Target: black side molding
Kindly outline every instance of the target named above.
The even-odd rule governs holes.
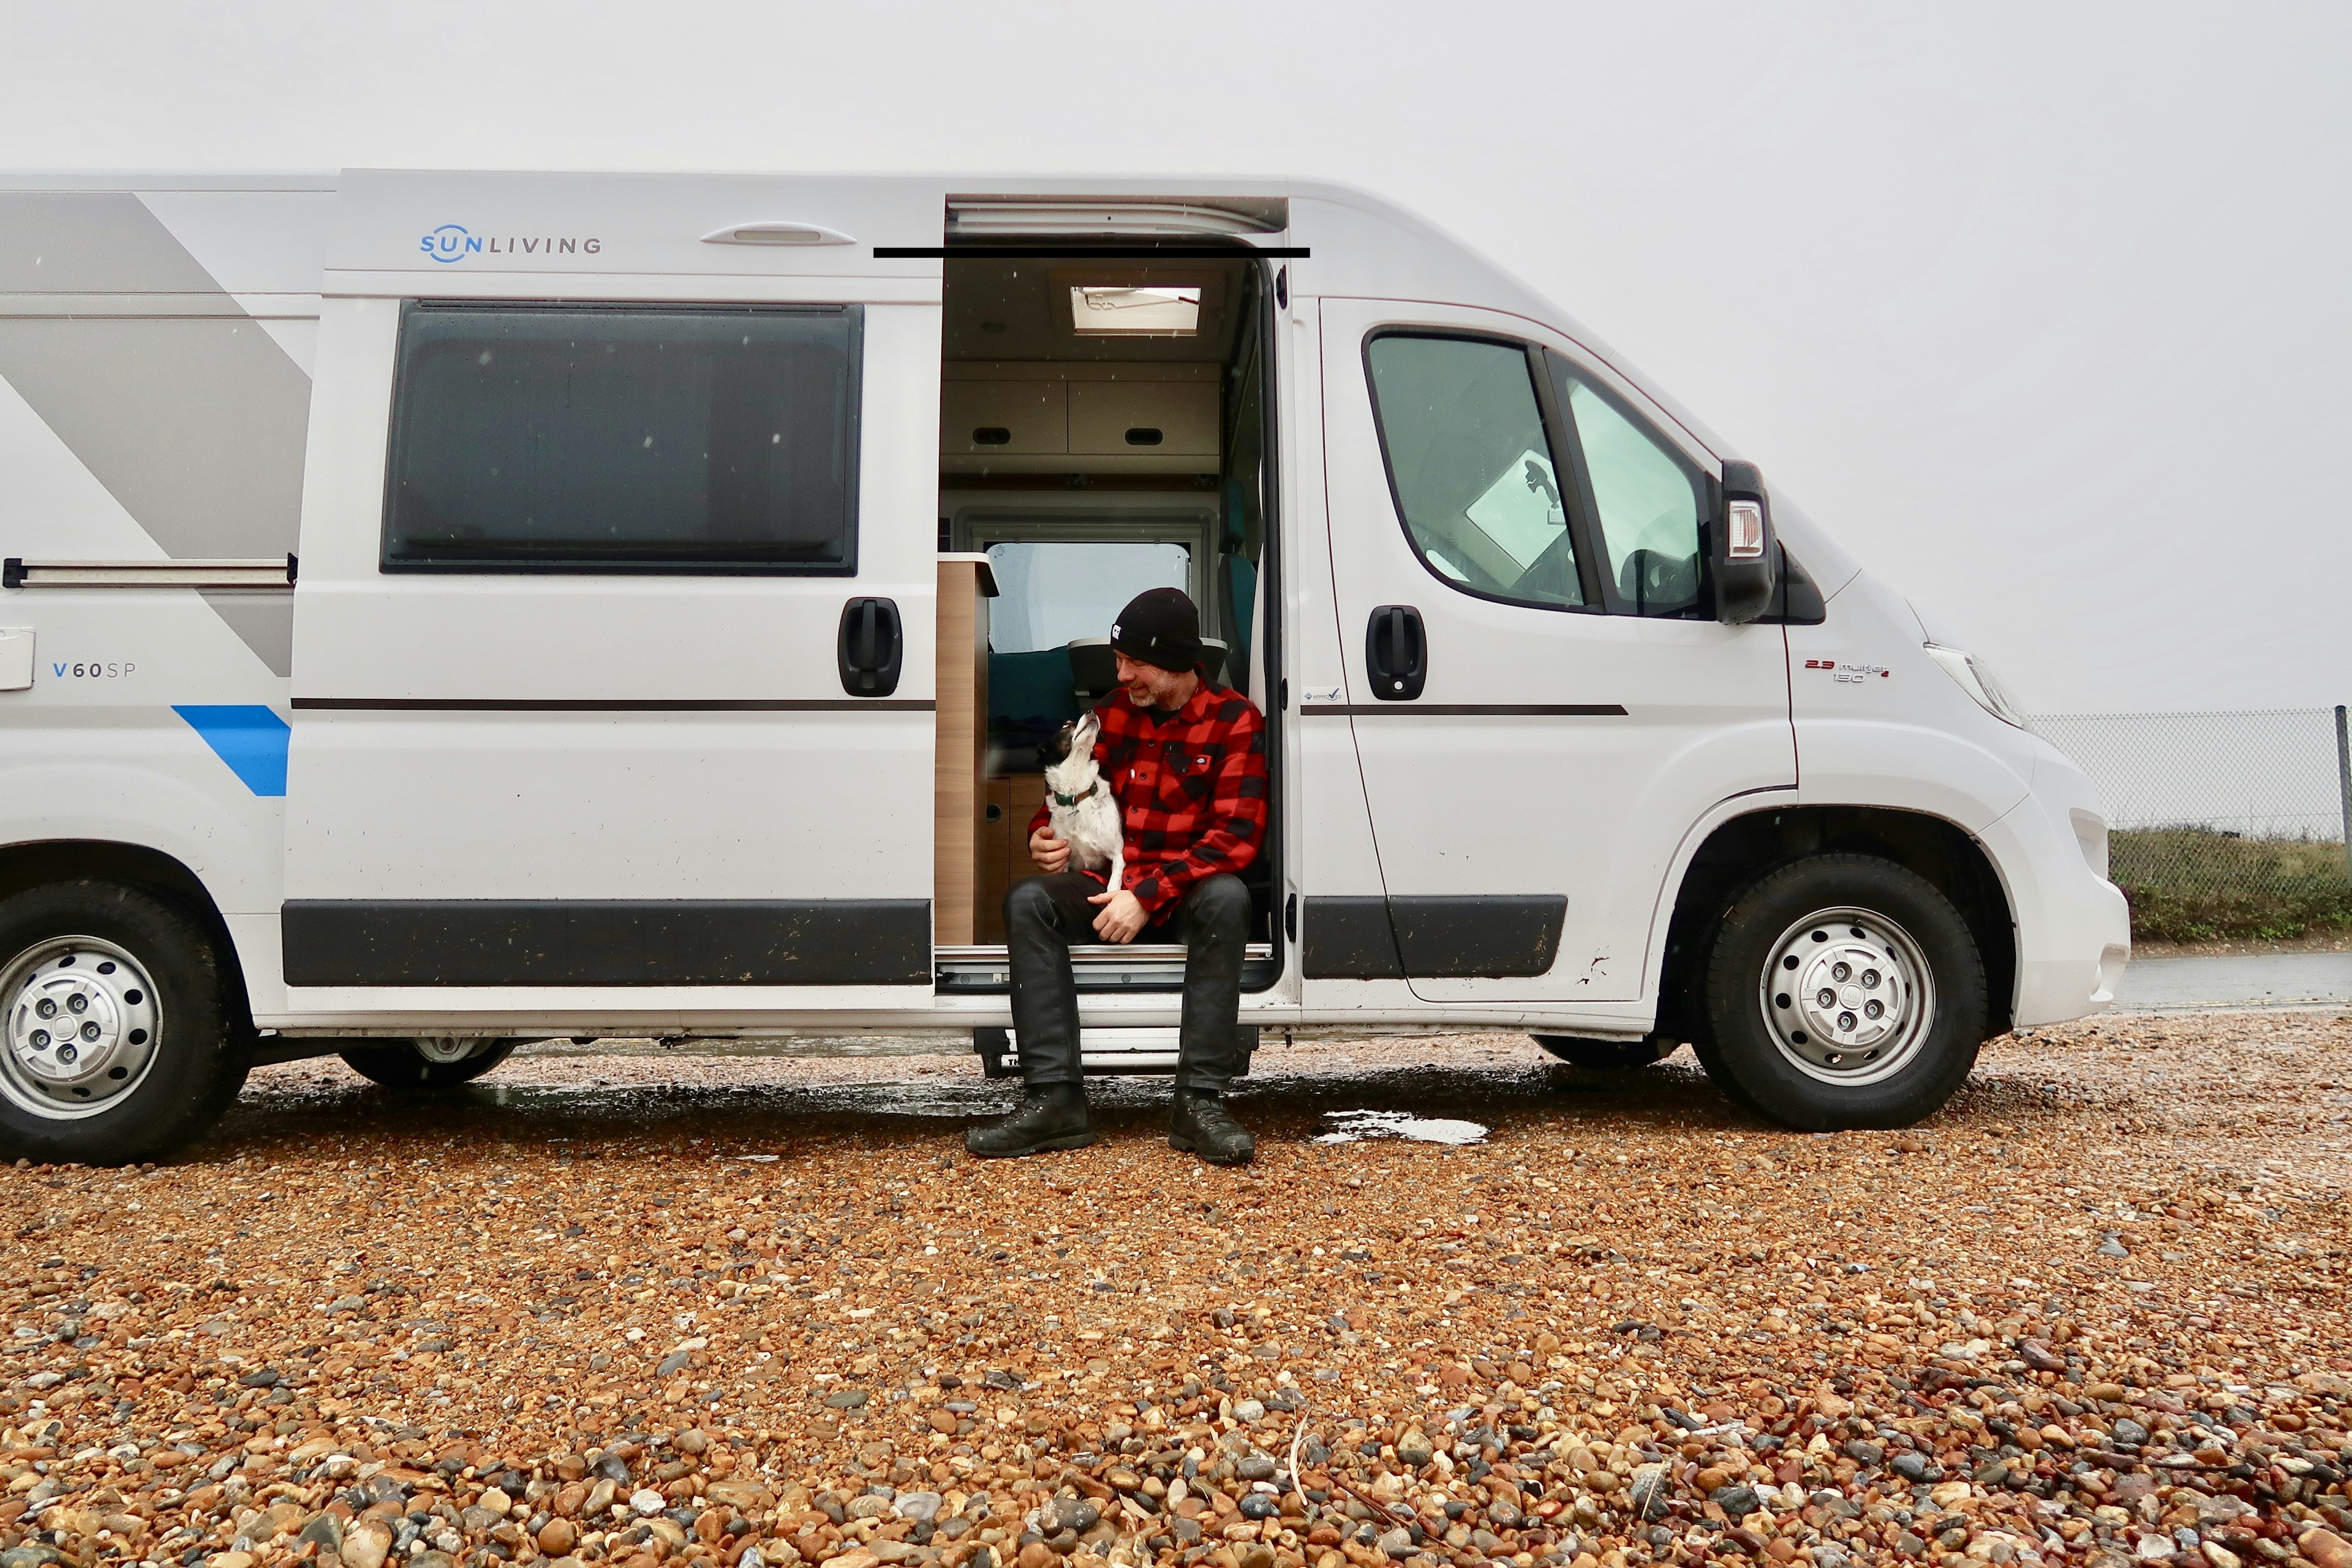
[[[567,985],[584,986],[930,984],[932,921],[929,900],[289,900],[281,910],[281,937],[286,983],[294,985],[425,986]]]
[[[1567,905],[1564,895],[1399,897],[1389,900],[1406,973],[1416,978],[1534,977],[1549,972],[1556,958]]]
[[[1465,978],[1528,977],[1548,973],[1557,957],[1568,900],[1559,895],[1503,895],[1307,898],[1304,904],[1303,973],[1309,979]]]
[[[1311,979],[1391,979],[1403,977],[1385,897],[1307,897],[1304,901],[1303,975]]]

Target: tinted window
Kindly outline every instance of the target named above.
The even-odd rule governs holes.
[[[1584,603],[1568,518],[1525,346],[1475,339],[1387,334],[1373,338],[1367,352],[1379,426],[1394,496],[1409,535],[1424,562],[1443,577],[1481,595],[1542,605],[1579,605]]]
[[[849,572],[855,569],[856,422],[860,318],[856,308],[614,308],[410,306],[404,316],[394,408],[383,563],[387,569]]]
[[[1560,399],[1580,450],[1587,509],[1597,522],[1601,574],[1610,590],[1611,608],[1643,615],[1667,616],[1698,612],[1703,595],[1700,526],[1707,495],[1701,477],[1675,452],[1608,395],[1555,360],[1559,371]]]

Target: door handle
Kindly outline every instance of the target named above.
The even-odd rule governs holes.
[[[1373,609],[1367,627],[1366,663],[1375,698],[1383,700],[1412,700],[1422,694],[1426,679],[1428,659],[1424,623],[1415,606],[1391,605]]]
[[[895,691],[900,674],[904,642],[900,615],[892,599],[869,597],[848,600],[842,613],[838,640],[839,668],[844,690],[854,697],[887,697]]]

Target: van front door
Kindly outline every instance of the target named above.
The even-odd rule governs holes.
[[[871,242],[937,244],[939,194],[849,181],[476,178],[453,194],[420,175],[358,177],[321,334],[299,583],[283,950],[289,1013],[380,1021],[470,1015],[530,1026],[757,1027],[780,1018],[930,1005],[935,533],[929,479],[937,423],[938,261],[876,262]],[[484,250],[375,256],[370,236],[424,232],[459,207]]]
[[[1440,306],[1333,300],[1322,302],[1328,510],[1346,690],[1307,693],[1301,721],[1352,727],[1401,968],[1418,996],[1434,1002],[1636,1001],[1666,871],[1691,826],[1725,798],[1795,785],[1784,638],[1778,625],[1720,626],[1712,619],[1701,544],[1714,505],[1709,458],[1631,388],[1567,342],[1515,316]]]

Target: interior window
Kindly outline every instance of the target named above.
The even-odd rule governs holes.
[[[990,646],[994,652],[1011,654],[1062,647],[1074,639],[1106,637],[1117,615],[1136,595],[1152,587],[1170,586],[1191,591],[1191,551],[1181,542],[1129,541],[1000,542],[987,548],[1000,593],[990,604]]]
[[[1700,520],[1705,513],[1706,490],[1697,472],[1614,399],[1555,358],[1564,407],[1581,453],[1589,511],[1597,521],[1602,571],[1615,610],[1648,616],[1677,616],[1699,611],[1703,594]]]
[[[856,308],[476,306],[410,303],[402,318],[383,558],[386,570],[854,572],[858,314]]]
[[[1584,604],[1568,517],[1524,345],[1475,339],[1382,333],[1367,349],[1376,413],[1393,492],[1409,535],[1424,562],[1438,574],[1475,593],[1552,607]]]

